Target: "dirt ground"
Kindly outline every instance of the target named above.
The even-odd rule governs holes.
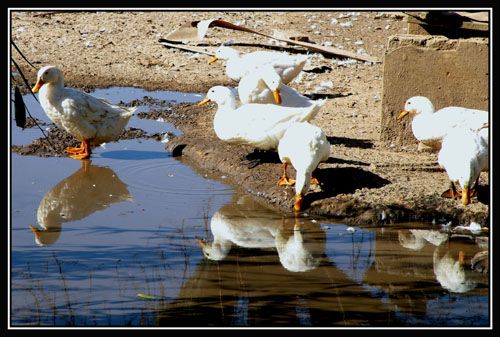
[[[238,85],[225,75],[224,61],[208,65],[209,56],[167,48],[157,41],[185,22],[217,18],[265,32],[294,31],[307,36],[315,43],[371,55],[382,60],[389,35],[406,33],[406,25],[400,12],[327,11],[311,12],[148,12],[25,12],[11,12],[11,38],[36,68],[49,64],[58,65],[64,72],[66,85],[86,90],[99,87],[118,86],[134,86],[152,90],[170,90],[204,93],[213,85]],[[312,53],[310,61],[299,79],[290,85],[303,93],[324,95],[330,98],[312,122],[324,130],[331,144],[331,158],[320,165],[316,175],[322,186],[311,189],[305,199],[306,212],[334,217],[348,223],[363,225],[422,220],[439,223],[469,224],[471,220],[489,226],[489,182],[487,173],[482,173],[478,193],[470,205],[464,206],[458,201],[441,198],[441,193],[449,187],[448,175],[437,165],[437,153],[416,152],[417,145],[403,148],[383,146],[380,140],[380,129],[383,63],[356,62]],[[174,107],[175,118],[169,110],[155,112],[155,117],[161,116],[181,129],[185,133],[167,143],[167,150],[174,150],[181,160],[212,177],[218,178],[256,197],[259,201],[285,212],[291,212],[294,189],[275,186],[282,168],[275,152],[259,152],[249,147],[228,145],[217,139],[212,127],[216,104],[201,106],[181,104]],[[237,49],[244,51],[258,50],[250,44],[274,44],[274,40],[251,34],[217,28],[209,29],[205,42],[215,49],[221,43],[231,41]],[[30,67],[14,49],[12,55],[30,82],[35,83],[37,69]],[[52,155],[39,146],[39,154],[24,147],[11,149],[22,154]],[[68,138],[54,131],[53,141],[71,142]],[[323,81],[331,81],[332,85],[316,90]]]

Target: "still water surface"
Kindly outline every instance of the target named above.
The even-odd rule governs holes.
[[[489,326],[488,277],[459,266],[459,254],[463,254],[467,262],[476,253],[486,248],[481,240],[488,234],[451,233],[439,224],[399,224],[375,228],[350,227],[327,219],[311,217],[291,218],[265,208],[220,182],[202,176],[166,152],[163,143],[152,140],[136,139],[109,143],[95,150],[91,161],[80,162],[64,157],[11,156],[11,325],[16,326],[140,326],[204,327],[209,326],[353,326]],[[100,89],[93,94],[116,103],[146,97],[195,103],[203,96],[164,92],[151,92],[130,88]],[[129,125],[152,133],[169,131],[180,133],[170,124],[133,117]],[[19,130],[12,121],[12,144],[24,144],[41,135],[38,129]],[[26,100],[32,115],[43,120],[45,116],[35,101],[27,95]]]

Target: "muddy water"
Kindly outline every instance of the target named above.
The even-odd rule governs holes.
[[[135,139],[109,143],[95,150],[91,161],[80,162],[64,157],[11,156],[11,251],[10,280],[11,324],[17,326],[67,326],[250,326],[489,326],[489,288],[487,276],[470,270],[468,263],[477,252],[486,249],[484,238],[488,235],[453,231],[439,224],[399,224],[377,228],[350,227],[327,219],[309,217],[289,218],[265,208],[220,182],[208,179],[177,160],[164,150],[164,144],[150,139]],[[182,102],[198,101],[201,96],[142,91],[128,88],[111,88],[94,93],[113,102],[127,102],[147,96]],[[172,125],[133,117],[129,125],[151,132],[179,132]],[[22,144],[41,136],[38,129],[20,130],[12,125],[12,144]],[[34,102],[28,107],[34,116],[43,120],[44,115]],[[461,255],[466,263],[463,267],[458,262]]]

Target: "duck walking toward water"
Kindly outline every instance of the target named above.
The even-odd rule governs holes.
[[[36,85],[31,89],[35,93],[39,92],[40,103],[46,114],[56,125],[69,133],[76,138],[81,141],[81,147],[67,147],[66,151],[72,159],[85,159],[91,156],[91,144],[99,145],[104,142],[112,141],[119,137],[122,131],[137,108],[128,109],[122,108],[78,90],[64,87],[64,77],[62,71],[54,66],[45,66],[39,70]]]
[[[470,200],[473,195],[473,187],[477,189],[479,177],[482,171],[488,171],[489,167],[488,144],[488,127],[485,126],[478,130],[473,130],[469,128],[456,128],[446,135],[443,140],[441,149],[438,155],[438,164],[445,169],[450,180],[451,189],[443,193],[443,196],[449,196],[453,198],[460,195],[456,190],[454,183],[458,181],[462,189],[461,194],[463,206],[469,204]]]
[[[278,182],[278,185],[291,185],[295,182],[295,190],[296,192],[294,206],[294,211],[300,211],[302,208],[303,195],[308,191],[311,181],[317,183],[316,179],[312,178],[312,173],[317,167],[319,163],[328,159],[330,154],[330,145],[323,130],[318,127],[308,123],[295,123],[287,129],[278,146],[278,153],[283,165],[283,175]],[[289,179],[286,172],[287,164],[292,164],[296,171],[296,180]]]

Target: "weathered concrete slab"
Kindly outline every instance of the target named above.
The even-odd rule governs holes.
[[[450,39],[443,36],[421,35],[405,35],[390,36],[384,60],[384,65],[381,128],[381,140],[387,145],[393,144],[397,146],[416,146],[417,142],[412,133],[409,118],[399,121],[395,120],[409,97],[420,95],[428,97],[437,109],[452,105],[479,109],[488,110],[489,94],[489,47],[488,38]]]

